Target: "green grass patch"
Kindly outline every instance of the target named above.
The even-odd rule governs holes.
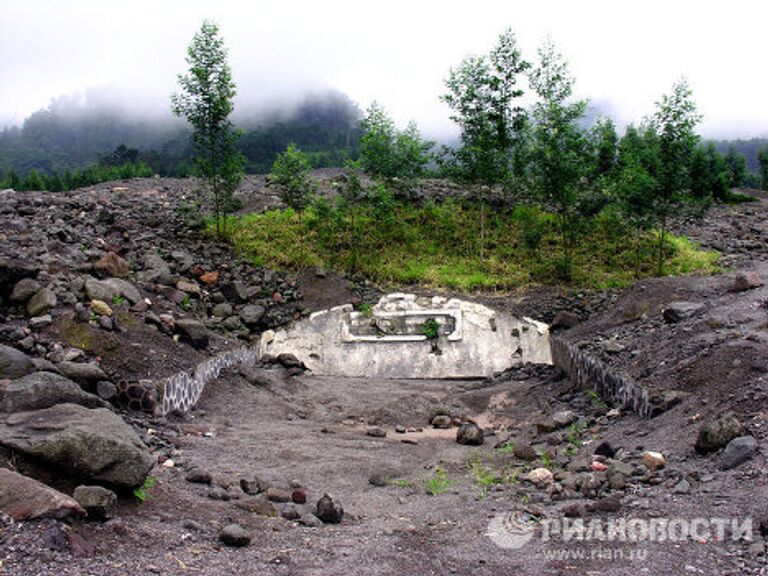
[[[425,492],[430,495],[439,495],[447,492],[454,483],[452,479],[448,478],[448,473],[442,468],[438,467],[434,470],[433,474],[424,481]]]
[[[519,205],[511,209],[485,209],[483,254],[480,258],[480,207],[475,204],[450,200],[440,204],[432,203],[420,204],[396,201],[385,191],[379,190],[376,197],[354,205],[342,200],[316,199],[301,215],[290,208],[232,218],[227,224],[227,239],[256,265],[289,270],[318,267],[349,274],[359,274],[381,284],[407,285],[411,284],[469,292],[507,291],[536,284],[560,284],[562,276],[562,246],[555,216],[536,207]],[[573,260],[572,286],[600,289],[628,286],[637,278],[652,276],[656,273],[657,237],[653,231],[637,237],[616,214],[606,211],[584,223],[578,231]],[[717,271],[718,253],[701,250],[687,239],[668,235],[665,253],[665,274],[709,274]]]

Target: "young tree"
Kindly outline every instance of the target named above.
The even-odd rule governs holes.
[[[594,165],[593,178],[596,179],[612,175],[617,163],[618,147],[619,141],[615,126],[612,120],[608,118],[601,118],[595,123],[590,132],[590,139],[594,152]]]
[[[270,181],[279,186],[279,196],[284,203],[298,212],[303,211],[308,204],[312,194],[315,190],[315,183],[308,177],[312,166],[305,154],[294,144],[289,144],[285,151],[277,156],[269,176]]]
[[[186,60],[189,66],[187,73],[177,78],[182,92],[172,95],[172,111],[178,116],[183,117],[192,125],[196,167],[199,174],[205,179],[207,190],[211,196],[216,222],[217,234],[222,234],[226,225],[226,216],[233,208],[233,195],[243,175],[243,157],[235,148],[240,133],[235,130],[230,120],[236,88],[227,59],[227,51],[216,24],[206,21],[195,35],[188,49]]]
[[[760,170],[761,188],[764,190],[768,190],[768,145],[758,152],[758,159]]]
[[[537,191],[545,204],[553,206],[557,213],[563,249],[563,258],[560,272],[566,280],[572,277],[572,263],[578,217],[578,205],[585,189],[582,180],[585,176],[588,163],[586,156],[587,149],[584,135],[578,124],[586,109],[586,102],[582,100],[570,102],[574,80],[570,74],[566,63],[551,42],[547,42],[538,50],[539,62],[530,74],[530,85],[539,98],[532,111],[532,150],[533,172]]]
[[[365,117],[361,122],[362,134],[359,144],[360,163],[365,172],[378,179],[392,180],[397,178],[410,181],[423,175],[425,166],[429,159],[428,152],[433,143],[423,141],[415,123],[411,122],[404,131],[398,130],[394,122],[380,104],[373,102],[368,109]]]
[[[744,185],[747,175],[747,166],[746,159],[743,154],[738,153],[733,145],[731,145],[725,157],[729,172],[729,187],[734,188],[738,188]]]
[[[665,239],[670,216],[688,201],[685,194],[690,181],[690,163],[699,138],[693,130],[701,119],[692,97],[692,91],[686,80],[680,80],[673,85],[671,94],[665,95],[656,104],[656,110],[650,120],[658,139],[658,149],[659,169],[657,177],[658,185],[654,206],[654,217],[659,230],[657,273],[663,274],[664,251]]]
[[[496,45],[488,55],[466,57],[456,69],[451,69],[445,83],[448,93],[441,96],[441,100],[448,104],[453,111],[451,119],[461,127],[461,148],[452,152],[453,157],[449,167],[458,180],[475,186],[475,194],[481,203],[480,242],[480,257],[483,258],[484,242],[484,212],[487,192],[494,186],[506,182],[511,174],[520,177],[523,167],[523,137],[525,133],[526,117],[523,107],[515,104],[525,94],[518,84],[519,78],[531,65],[523,59],[514,34],[509,29],[500,36]]]

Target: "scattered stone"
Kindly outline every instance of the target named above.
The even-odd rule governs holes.
[[[127,278],[130,272],[130,267],[128,262],[114,252],[109,252],[96,262],[94,264],[94,270],[105,276],[120,278]]]
[[[398,434],[403,434],[407,431],[405,426],[399,424],[395,426],[395,432]]]
[[[748,434],[746,428],[732,412],[726,412],[713,421],[707,423],[700,429],[695,446],[696,453],[705,454],[724,448],[732,439]]]
[[[594,453],[596,455],[603,456],[607,458],[613,458],[616,453],[616,449],[607,441],[602,442],[595,448]]]
[[[465,422],[458,428],[456,440],[458,444],[476,446],[484,444],[484,434],[482,429],[474,423],[469,422]]]
[[[267,483],[256,475],[240,479],[240,486],[243,492],[249,495],[255,495],[265,491],[269,487]]]
[[[256,515],[268,517],[275,517],[278,515],[278,511],[276,507],[264,497],[256,497],[239,500],[235,503],[235,507]]]
[[[115,297],[119,295],[119,290],[115,288],[112,284],[107,281],[102,281],[92,278],[88,278],[85,282],[84,289],[89,300],[99,300],[105,302],[112,302]]]
[[[56,306],[58,302],[55,293],[48,288],[43,288],[36,293],[27,303],[26,309],[29,316],[32,317],[38,317],[43,315]]]
[[[101,486],[89,486],[81,485],[76,488],[73,495],[75,499],[85,510],[89,519],[93,520],[102,521],[109,519],[113,516],[113,509],[117,501],[117,497],[115,493]]]
[[[431,425],[435,428],[442,429],[447,429],[453,426],[453,420],[450,415],[442,414],[438,414],[433,417],[431,421]]]
[[[580,317],[576,314],[572,312],[562,310],[557,312],[550,326],[550,330],[556,331],[562,329],[569,329],[578,325],[581,321]]]
[[[298,488],[293,490],[291,494],[291,499],[294,503],[299,504],[306,504],[307,498],[306,491],[302,488]]]
[[[691,493],[691,486],[689,482],[685,479],[683,479],[674,486],[673,491],[674,494],[679,494],[683,495]]]
[[[567,518],[576,518],[585,517],[587,514],[587,509],[586,505],[582,502],[576,502],[565,506],[560,509],[563,515]]]
[[[221,486],[217,485],[212,485],[209,490],[207,497],[212,500],[223,501],[228,501],[232,498],[229,493],[226,489]]]
[[[751,458],[757,452],[757,443],[754,437],[750,436],[743,436],[732,439],[726,446],[721,457],[720,468],[723,470],[730,470],[740,465]]]
[[[176,329],[178,329],[183,339],[197,349],[204,349],[208,347],[209,341],[209,337],[206,327],[200,322],[193,319],[180,319],[175,322]]]
[[[292,501],[292,496],[290,492],[274,487],[269,487],[266,492],[266,496],[269,501],[281,503],[288,502]]]
[[[389,485],[390,478],[386,474],[380,473],[373,473],[369,478],[369,484],[378,487],[383,487]]]
[[[328,494],[326,492],[318,501],[316,507],[316,516],[324,523],[329,523],[336,524],[342,521],[344,513],[341,503]]]
[[[11,378],[9,379],[19,378],[35,371],[35,367],[32,360],[24,353],[14,348],[0,344],[0,378]]]
[[[737,273],[735,277],[732,290],[737,292],[744,291],[760,287],[764,285],[763,281],[756,272],[749,271],[745,272],[743,271]]]
[[[141,486],[154,463],[154,459],[135,431],[118,416],[105,408],[90,409],[74,404],[67,403],[36,411],[14,413],[0,420],[0,445],[11,448],[44,464],[55,467],[63,473],[124,488]]]
[[[276,361],[284,367],[289,369],[296,368],[301,369],[305,369],[303,362],[297,358],[294,354],[290,353],[282,353],[277,356]]]
[[[84,363],[68,362],[64,361],[56,366],[63,375],[72,380],[93,390],[99,382],[109,380],[109,379],[102,369],[95,363]]]
[[[554,480],[553,472],[546,468],[541,467],[532,470],[528,474],[524,475],[524,479],[539,487],[544,487],[550,485]]]
[[[85,511],[77,501],[33,479],[4,468],[0,468],[0,511],[18,521],[45,517],[58,518],[63,518],[70,515],[85,515]]]
[[[107,403],[95,396],[86,392],[74,382],[58,374],[47,372],[35,372],[15,380],[0,388],[0,412],[18,412],[45,409],[58,404],[68,403],[77,404],[90,408],[106,407]]]
[[[96,394],[102,399],[106,401],[110,401],[116,397],[118,393],[117,387],[113,383],[109,381],[98,381],[96,389]]]
[[[219,273],[215,271],[210,271],[202,274],[199,278],[201,282],[209,286],[213,286],[217,284],[219,279]]]
[[[250,534],[243,528],[237,524],[229,524],[221,529],[219,536],[219,540],[227,546],[236,547],[244,547],[250,544],[251,540]]]
[[[232,315],[233,311],[231,304],[224,302],[218,304],[213,307],[212,311],[212,315],[221,318],[226,318]]]
[[[386,437],[387,433],[383,428],[374,426],[372,426],[367,428],[366,433],[367,435],[372,437],[381,438]]]
[[[572,424],[578,419],[577,415],[573,411],[567,410],[565,411],[558,411],[552,415],[552,421],[556,424],[558,428],[563,428]]]
[[[315,515],[310,513],[306,513],[301,516],[298,520],[299,524],[307,527],[318,528],[322,526],[322,521]]]
[[[24,278],[15,284],[10,296],[10,301],[14,302],[23,303],[27,302],[30,298],[40,291],[42,287],[38,282],[30,278]]]
[[[667,462],[665,458],[661,453],[652,451],[643,452],[642,461],[645,467],[651,471],[655,471],[662,468],[666,466]]]
[[[239,281],[233,281],[235,282],[225,284],[221,286],[221,291],[227,300],[234,302],[247,302],[249,298],[247,290],[244,284]]]
[[[525,442],[515,442],[513,449],[513,453],[515,457],[521,460],[529,462],[537,460],[539,456],[536,450],[529,443]]]
[[[192,483],[205,484],[210,485],[212,481],[212,477],[211,473],[206,470],[196,467],[189,470],[185,477],[185,481]]]
[[[704,304],[688,302],[672,302],[663,310],[662,314],[665,321],[669,323],[676,323],[694,316],[704,308]]]
[[[111,317],[113,315],[113,311],[107,303],[103,301],[99,300],[92,300],[90,303],[91,310],[96,314],[102,316],[107,316]]]
[[[104,281],[105,284],[113,288],[119,295],[123,297],[136,308],[141,307],[142,303],[145,307],[147,306],[143,299],[139,290],[130,282],[126,280],[118,278],[110,278]]]
[[[300,512],[294,503],[289,502],[282,505],[279,510],[280,514],[284,519],[294,521],[298,520],[301,516]]]

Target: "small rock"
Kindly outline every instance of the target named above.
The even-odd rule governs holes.
[[[372,426],[367,428],[366,433],[368,436],[380,438],[386,437],[387,433],[383,428],[379,427]]]
[[[704,304],[687,302],[672,302],[663,310],[662,314],[665,321],[669,323],[677,323],[681,321],[692,317],[704,308]]]
[[[282,503],[291,501],[291,493],[285,490],[280,489],[275,487],[269,487],[266,492],[266,496],[269,501],[275,502]]]
[[[251,495],[255,495],[265,491],[269,487],[267,483],[256,475],[240,479],[240,486],[244,493]]]
[[[219,536],[219,540],[227,546],[238,547],[243,547],[249,545],[251,541],[251,536],[246,530],[237,524],[229,524],[221,529]]]
[[[553,482],[554,478],[553,473],[547,468],[540,467],[533,470],[523,477],[524,479],[539,487],[547,486]]]
[[[597,446],[594,451],[595,455],[605,456],[607,458],[612,458],[616,455],[616,451],[610,443],[606,441],[604,441]]]
[[[231,496],[227,490],[221,486],[217,485],[212,485],[208,493],[208,498],[212,500],[227,501],[231,500]]]
[[[302,516],[295,504],[291,503],[286,503],[281,506],[279,511],[281,516],[285,519],[293,521],[297,520]]]
[[[29,316],[32,317],[38,317],[43,315],[56,306],[58,302],[55,293],[48,288],[43,288],[36,293],[27,303],[26,309]]]
[[[186,319],[180,319],[175,322],[175,326],[180,333],[183,339],[197,349],[206,349],[209,343],[209,336],[207,330],[203,324],[197,320],[184,318]]]
[[[456,440],[458,444],[476,446],[484,444],[484,434],[482,429],[474,423],[469,422],[465,422],[458,428]]]
[[[673,493],[678,494],[689,494],[691,491],[691,486],[689,482],[685,479],[683,479],[675,485],[673,489]]]
[[[90,303],[90,307],[95,314],[102,316],[107,316],[111,317],[113,314],[113,312],[109,305],[105,302],[100,300],[92,300]]]
[[[256,497],[252,498],[247,498],[236,502],[235,507],[256,515],[268,517],[275,517],[278,515],[278,511],[274,504],[270,502],[263,497]]]
[[[383,487],[389,485],[389,479],[388,475],[381,473],[373,473],[369,478],[368,482],[372,485],[378,487]]]
[[[732,290],[738,292],[753,289],[764,285],[764,283],[757,273],[749,271],[747,272],[738,272],[735,277]]]
[[[315,515],[310,513],[306,513],[301,516],[298,520],[299,524],[303,525],[307,527],[317,528],[322,526],[322,521]]]
[[[402,434],[406,433],[406,427],[398,424],[398,425],[395,426],[395,432],[398,434]]]
[[[211,272],[206,272],[202,274],[199,278],[201,282],[209,286],[213,286],[217,284],[219,277],[219,273],[215,271],[209,271]]]
[[[198,468],[191,468],[185,477],[186,481],[193,483],[206,484],[210,485],[212,481],[212,475],[208,471]]]
[[[527,442],[522,442],[520,443],[515,443],[514,445],[513,452],[514,456],[521,460],[530,462],[537,460],[539,456],[535,449]]]
[[[112,382],[106,381],[98,381],[96,389],[96,394],[101,398],[108,401],[116,397],[118,392],[117,388]]]
[[[316,516],[323,522],[336,524],[342,521],[344,513],[341,503],[328,494],[326,492],[318,501],[316,507]]]
[[[431,425],[435,428],[442,429],[446,429],[451,427],[453,423],[453,419],[450,415],[442,414],[438,414],[431,419]]]
[[[722,454],[721,459],[720,466],[722,470],[729,470],[738,466],[751,458],[757,450],[757,443],[754,437],[750,436],[741,436],[733,439],[727,444]]]
[[[103,276],[107,276],[119,278],[125,278],[129,275],[130,269],[128,262],[114,252],[109,252],[94,264],[94,270],[101,273]]]
[[[569,329],[578,325],[581,321],[579,316],[572,312],[562,310],[557,312],[550,326],[550,330]]]
[[[291,494],[291,499],[294,503],[299,504],[306,504],[307,498],[306,491],[302,488],[298,488],[293,490]]]
[[[28,300],[42,289],[41,285],[33,279],[29,278],[24,278],[15,284],[9,299],[13,302],[24,303],[28,301]]]
[[[113,509],[117,501],[117,497],[115,493],[107,489],[100,486],[88,486],[83,485],[76,487],[73,496],[77,501],[86,511],[88,519],[102,521],[109,519],[113,516]]]
[[[665,458],[661,453],[652,451],[643,452],[642,461],[646,468],[652,471],[666,467],[667,462]]]

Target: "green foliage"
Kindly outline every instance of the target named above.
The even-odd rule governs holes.
[[[448,478],[447,472],[441,467],[436,467],[432,475],[425,480],[425,490],[428,495],[439,495],[447,492],[454,483],[452,479]]]
[[[434,318],[430,318],[423,323],[420,328],[420,333],[425,336],[429,340],[434,340],[438,339],[440,326],[438,322]]]
[[[172,109],[175,114],[186,119],[192,125],[196,168],[205,181],[212,200],[217,233],[221,234],[226,225],[226,215],[234,209],[233,196],[243,175],[243,157],[235,148],[241,132],[235,130],[229,118],[233,108],[232,101],[235,95],[235,86],[227,60],[227,52],[216,25],[206,21],[195,35],[188,49],[186,61],[189,66],[187,75],[179,75],[180,93],[172,95]]]
[[[126,299],[121,295],[119,294],[115,294],[112,299],[112,303],[115,305],[122,305],[126,303]]]
[[[551,43],[546,43],[538,50],[539,62],[530,75],[530,85],[539,98],[532,111],[532,155],[534,181],[540,198],[544,205],[553,206],[558,215],[558,223],[561,237],[562,257],[559,269],[564,279],[569,280],[572,276],[573,255],[579,223],[578,205],[585,192],[582,182],[587,164],[587,141],[578,123],[583,116],[586,108],[586,101],[569,102],[574,81],[564,60]]]
[[[43,174],[33,170],[23,180],[14,171],[10,171],[0,182],[0,188],[10,188],[23,191],[35,191],[44,190],[55,192],[75,189],[109,181],[120,180],[142,177],[151,177],[154,173],[147,165],[140,163],[136,164],[123,164],[118,166],[97,164],[74,172],[66,171],[62,174],[55,172],[51,174]]]
[[[188,311],[190,310],[192,306],[191,304],[191,300],[189,295],[185,295],[181,300],[179,303],[179,305],[183,310]]]
[[[386,484],[404,488],[411,488],[415,487],[415,483],[413,481],[406,479],[389,479]]]
[[[541,452],[539,456],[543,466],[548,469],[554,469],[555,465],[555,460],[551,453],[545,451]]]
[[[140,487],[135,488],[133,491],[133,495],[138,501],[143,503],[145,501],[150,497],[150,492],[153,487],[157,484],[157,479],[153,476],[148,476]]]
[[[284,152],[278,155],[272,167],[269,177],[271,182],[279,186],[279,196],[286,205],[299,212],[306,208],[311,196],[316,189],[316,184],[308,177],[311,166],[307,156],[291,142]]]
[[[733,145],[730,145],[725,158],[729,173],[729,187],[734,188],[738,188],[743,186],[746,180],[747,174],[747,161],[743,154],[739,153]]]
[[[397,179],[410,181],[422,176],[429,158],[428,151],[433,146],[432,142],[423,141],[415,123],[411,122],[404,131],[398,130],[394,122],[382,106],[375,102],[368,108],[366,116],[361,122],[362,135],[359,144],[359,161],[363,170],[375,178],[388,180]]]
[[[465,291],[509,290],[534,284],[555,284],[561,281],[558,271],[562,238],[559,231],[557,214],[527,205],[486,211],[488,252],[484,260],[479,258],[473,238],[463,232],[476,223],[481,209],[476,203],[450,200],[443,203],[428,202],[422,205],[395,199],[385,188],[377,186],[373,190],[352,192],[347,189],[335,199],[315,198],[301,217],[292,209],[276,210],[234,218],[228,237],[237,249],[247,255],[255,264],[284,269],[319,267],[350,273],[360,273],[379,283],[419,284]],[[584,222],[574,249],[574,285],[602,288],[628,285],[636,278],[654,275],[654,229],[638,233],[614,210],[607,208],[598,215]],[[702,252],[690,243],[679,242],[668,234],[664,251],[669,273],[708,273],[716,269],[716,254]]]
[[[760,185],[763,190],[768,190],[768,145],[759,151],[758,156],[760,175]]]

